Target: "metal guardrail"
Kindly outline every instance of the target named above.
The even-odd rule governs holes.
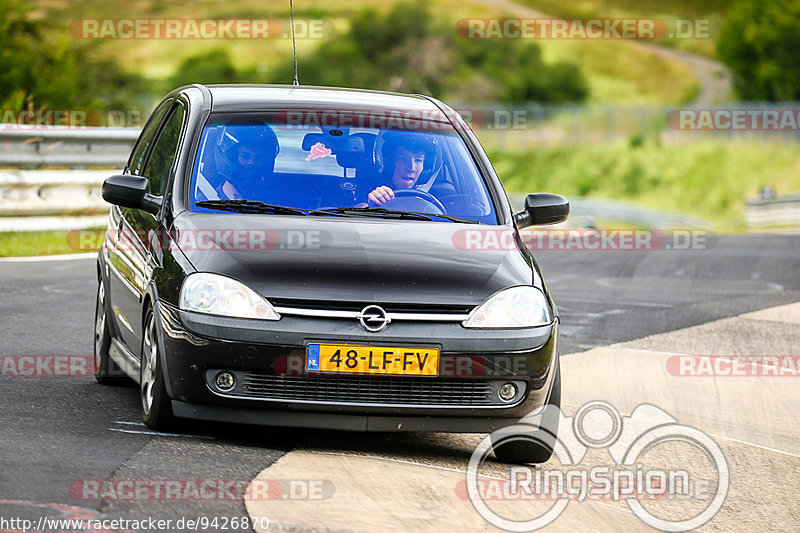
[[[83,214],[96,213],[108,210],[109,206],[101,197],[101,187],[104,180],[121,170],[32,170],[26,171],[0,170],[0,216],[13,216]]]
[[[108,211],[109,205],[101,198],[101,187],[104,179],[122,169],[140,132],[140,128],[78,128],[61,126],[31,127],[22,125],[0,124],[0,167],[14,167],[7,170],[0,170],[0,231],[32,231],[81,228],[100,225],[106,217],[98,214]],[[55,170],[60,167],[69,170]],[[107,170],[87,170],[101,168]]]
[[[747,225],[752,228],[789,227],[800,227],[800,194],[794,194],[790,196],[768,198],[760,198],[756,200],[747,201],[745,215]]]
[[[710,227],[711,223],[701,218],[678,212],[642,206],[631,202],[593,198],[569,197],[570,207],[570,215],[565,226],[576,227],[596,227],[601,221],[605,227],[610,224],[611,229],[615,229],[613,224],[628,224],[635,227],[661,230],[683,228],[694,228],[701,229]],[[522,210],[524,206],[525,195],[518,193],[510,193],[509,198],[515,210]]]
[[[96,168],[100,167],[123,168],[133,146],[141,130],[137,128],[79,128],[63,126],[51,126],[35,128],[10,124],[6,125],[0,124],[0,167],[37,168],[65,167],[70,168]]]
[[[0,170],[0,217],[78,214],[94,214],[105,211],[108,207],[99,194],[104,179],[123,167],[140,132],[139,128],[82,128],[51,126],[40,128],[0,124],[0,167],[47,169],[65,167],[72,170]],[[606,219],[625,221],[647,227],[659,227],[706,226],[705,221],[679,214],[639,208],[632,204],[602,200],[573,198],[573,218]],[[800,194],[799,196],[754,200],[747,203],[746,218],[749,227],[764,228],[772,226],[800,226]],[[521,197],[516,197],[514,204],[522,205]],[[77,170],[76,169],[105,168],[110,170]]]

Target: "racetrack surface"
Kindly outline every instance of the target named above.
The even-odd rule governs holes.
[[[297,442],[333,442],[355,450],[378,437],[353,434],[200,424],[173,436],[153,434],[140,424],[137,388],[99,386],[90,378],[58,377],[27,378],[0,376],[0,470],[0,515],[5,517],[76,516],[85,510],[85,516],[174,518],[205,516],[243,517],[246,509],[242,501],[100,501],[75,499],[69,489],[78,480],[135,479],[215,479],[248,480],[286,454]],[[559,308],[562,323],[561,354],[566,354],[576,383],[580,382],[581,358],[602,357],[602,347],[701,324],[765,308],[800,301],[800,236],[752,236],[719,237],[712,249],[643,251],[540,251],[536,255],[549,288]],[[0,355],[91,355],[96,267],[90,258],[48,262],[0,262]],[[404,447],[416,447],[423,454],[465,454],[449,436],[410,436],[397,437]],[[637,344],[628,357],[646,357],[648,348]],[[565,384],[565,405],[578,404],[577,398],[569,399],[570,386]],[[733,327],[726,334],[747,337],[747,330]],[[630,385],[611,384],[619,389]]]

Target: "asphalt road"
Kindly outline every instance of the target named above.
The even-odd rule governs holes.
[[[95,384],[92,378],[29,378],[0,376],[0,517],[38,518],[42,516],[180,519],[200,516],[245,517],[244,505],[239,501],[201,502],[182,501],[132,502],[80,500],[70,495],[70,487],[81,480],[130,479],[208,479],[249,480],[288,451],[300,438],[326,439],[321,432],[214,425],[196,427],[180,435],[157,435],[140,425],[137,391],[133,386],[107,387]],[[800,301],[800,236],[740,236],[720,238],[711,249],[678,251],[540,251],[537,256],[547,284],[558,305],[562,320],[561,353],[569,353],[677,329],[784,303]],[[0,262],[0,355],[91,355],[95,273],[91,258],[51,262]],[[353,435],[354,447],[360,437]]]

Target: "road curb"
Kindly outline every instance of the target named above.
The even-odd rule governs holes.
[[[85,252],[87,253],[64,254],[56,255],[34,256],[1,257],[0,258],[0,263],[5,262],[11,263],[28,262],[42,262],[57,261],[80,260],[97,257],[97,252]]]
[[[797,490],[786,488],[800,468],[800,444],[795,444],[800,425],[793,415],[800,403],[800,390],[791,376],[772,379],[768,376],[684,378],[668,371],[667,360],[676,355],[741,355],[755,343],[763,348],[759,355],[795,350],[791,355],[800,355],[800,343],[794,343],[794,334],[800,339],[800,303],[794,303],[574,354],[562,356],[565,412],[590,400],[604,399],[629,414],[637,404],[652,403],[670,413],[682,424],[692,426],[717,438],[731,466],[731,490],[723,507],[709,526],[725,529],[737,529],[747,522],[768,529],[780,529],[799,509]],[[393,438],[406,441],[383,446],[381,442],[372,443],[372,455],[353,451],[376,437],[320,433],[319,442],[306,442],[257,475],[256,479],[327,479],[337,489],[330,498],[317,501],[244,501],[249,516],[270,518],[269,531],[307,529],[330,531],[403,529],[486,530],[490,528],[468,501],[456,497],[455,485],[463,479],[469,452],[484,436],[480,435],[416,435]],[[626,506],[590,500],[570,505],[547,530],[564,531],[584,530],[590,523],[593,530],[652,530],[629,512]],[[753,490],[764,500],[758,519],[742,519],[742,513],[750,512]],[[790,340],[775,339],[775,328],[784,328]],[[769,479],[753,475],[752,468],[769,474]],[[410,448],[415,446],[423,450],[416,458]],[[508,467],[497,463],[498,473]],[[729,332],[740,331],[738,339]]]

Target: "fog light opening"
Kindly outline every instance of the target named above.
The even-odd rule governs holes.
[[[215,380],[215,384],[218,389],[224,391],[228,391],[232,389],[235,385],[235,378],[231,373],[227,372],[221,372],[216,375]]]
[[[517,386],[513,383],[505,383],[500,387],[498,391],[498,395],[501,400],[505,402],[510,402],[516,397],[517,393]]]

